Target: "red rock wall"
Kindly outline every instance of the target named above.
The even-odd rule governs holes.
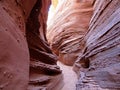
[[[28,45],[30,53],[30,60],[31,58],[30,67],[30,75],[29,90],[33,90],[36,89],[36,90],[40,89],[44,89],[53,90],[53,89],[58,82],[60,81],[61,77],[61,72],[60,68],[56,65],[57,60],[58,60],[56,55],[54,55],[50,49],[45,36],[46,32],[46,26],[47,16],[48,6],[50,5],[50,1],[41,0],[37,0],[37,1],[32,10],[27,20],[26,25],[26,35],[28,43]]]
[[[79,80],[77,86],[77,90],[84,89],[89,89],[102,90],[102,89],[118,90],[120,89],[120,1],[118,0],[96,0],[94,7],[95,10],[91,20],[90,22],[89,31],[86,35],[84,39],[85,45],[82,55],[80,55],[75,65],[76,68],[73,69],[78,72],[79,70],[81,71],[80,73]],[[81,72],[85,72],[83,76]]]
[[[61,0],[57,7],[55,12],[53,16],[48,22],[48,29],[47,34],[48,42],[49,42],[51,47],[55,53],[59,56],[59,60],[65,64],[69,65],[73,65],[74,62],[78,56],[78,55],[83,47],[83,43],[80,43],[82,40],[84,36],[88,29],[89,20],[90,20],[92,13],[93,9],[92,8],[92,1],[82,0],[84,1],[72,0]]]
[[[49,90],[53,88],[57,82],[61,79],[61,71],[57,65],[56,64],[57,58],[51,51],[48,44],[47,43],[45,35],[46,29],[47,12],[50,4],[50,1],[44,0],[0,0],[0,53],[0,90],[27,90],[25,89],[32,90],[45,89]],[[28,83],[29,83],[29,87],[28,87]]]
[[[23,11],[17,1],[13,0],[0,0],[0,89],[3,90],[26,90],[28,85],[29,75],[29,53],[27,44],[26,39],[24,35],[25,35],[25,23]]]

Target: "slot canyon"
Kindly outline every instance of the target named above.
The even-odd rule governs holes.
[[[0,0],[0,90],[120,90],[120,0]]]

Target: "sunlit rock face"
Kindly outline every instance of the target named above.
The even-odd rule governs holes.
[[[118,0],[96,0],[95,4],[94,5],[94,13],[90,22],[89,30],[84,39],[83,39],[85,43],[84,49],[81,56],[81,53],[75,65],[74,70],[80,74],[79,76],[79,80],[77,85],[77,90],[94,90],[92,89],[97,90],[119,90],[120,88],[120,1]],[[81,73],[84,72],[84,75]],[[80,71],[82,72],[79,72]]]
[[[50,0],[0,0],[0,90],[47,90],[53,90],[54,87],[57,82],[59,82],[61,75],[61,71],[57,65],[56,64],[57,58],[51,51],[48,44],[47,43],[45,35],[46,31],[47,12],[50,4]]]
[[[88,25],[92,14],[93,9],[92,8],[92,0],[81,0],[83,1],[77,0],[59,0],[59,2],[57,6],[55,11],[52,13],[54,13],[53,17],[49,17],[52,19],[49,19],[48,23],[47,36],[48,41],[51,47],[55,54],[57,54],[59,56],[59,60],[65,64],[69,65],[73,65],[74,62],[78,56],[78,55],[83,47],[83,43],[81,42],[84,36],[88,29]]]

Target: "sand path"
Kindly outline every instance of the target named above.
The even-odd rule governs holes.
[[[68,66],[64,65],[60,62],[57,62],[58,66],[60,66],[61,69],[63,74],[64,80],[64,85],[62,89],[60,90],[76,90],[75,85],[77,81],[77,77],[76,73],[72,70],[72,66]]]

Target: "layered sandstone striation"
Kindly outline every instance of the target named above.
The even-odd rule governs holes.
[[[61,70],[59,68],[56,64],[57,60],[57,56],[53,54],[49,47],[47,43],[46,36],[45,38],[46,28],[47,14],[50,3],[50,0],[0,0],[0,53],[0,90],[26,90],[28,87],[28,90],[53,90],[55,84],[59,82],[62,76],[61,74]]]
[[[52,49],[55,52],[53,54],[47,42],[45,34],[46,34],[46,25],[48,10],[49,10],[50,0],[0,0],[0,61],[0,90],[59,90],[61,89],[56,87],[61,79],[62,81],[62,76],[60,68],[58,67],[56,63],[58,59],[55,53],[59,56],[59,58],[64,64],[71,65],[75,62],[74,67],[74,71],[77,72],[79,80],[76,85],[76,90],[120,90],[120,1],[118,0],[59,0],[60,3],[54,2],[56,9],[54,12],[53,18],[49,19],[48,24],[49,24],[47,34],[47,38]],[[94,6],[94,13],[92,16],[93,8]],[[70,86],[65,86],[66,89]]]
[[[59,60],[65,64],[69,65],[73,65],[74,62],[78,56],[78,55],[81,51],[83,47],[83,43],[80,41],[82,41],[84,36],[88,29],[88,25],[92,14],[93,8],[92,10],[92,5],[93,1],[91,0],[92,1],[85,0],[81,1],[75,0],[59,0],[59,2],[54,12],[53,12],[54,14],[51,19],[48,20],[47,38],[50,45],[54,53],[55,53],[59,56]]]
[[[103,90],[101,89],[110,90],[119,90],[120,88],[120,1],[118,0],[96,0],[94,6],[94,13],[90,22],[89,30],[83,40],[84,42],[84,48],[82,54],[80,54],[74,66],[74,70],[79,73],[79,80],[77,86],[77,90],[93,90],[94,87],[94,90]]]
[[[79,90],[119,90],[120,88],[120,17],[120,4],[119,0],[65,0],[61,0],[58,4],[55,11],[54,12],[53,18],[49,19],[48,24],[48,28],[47,35],[48,41],[52,49],[59,57],[60,61],[61,61],[65,64],[70,65],[72,65],[76,59],[76,61],[74,65],[74,71],[77,72],[79,79],[77,84],[76,85],[76,89]],[[92,13],[92,5],[94,7],[93,16]]]

